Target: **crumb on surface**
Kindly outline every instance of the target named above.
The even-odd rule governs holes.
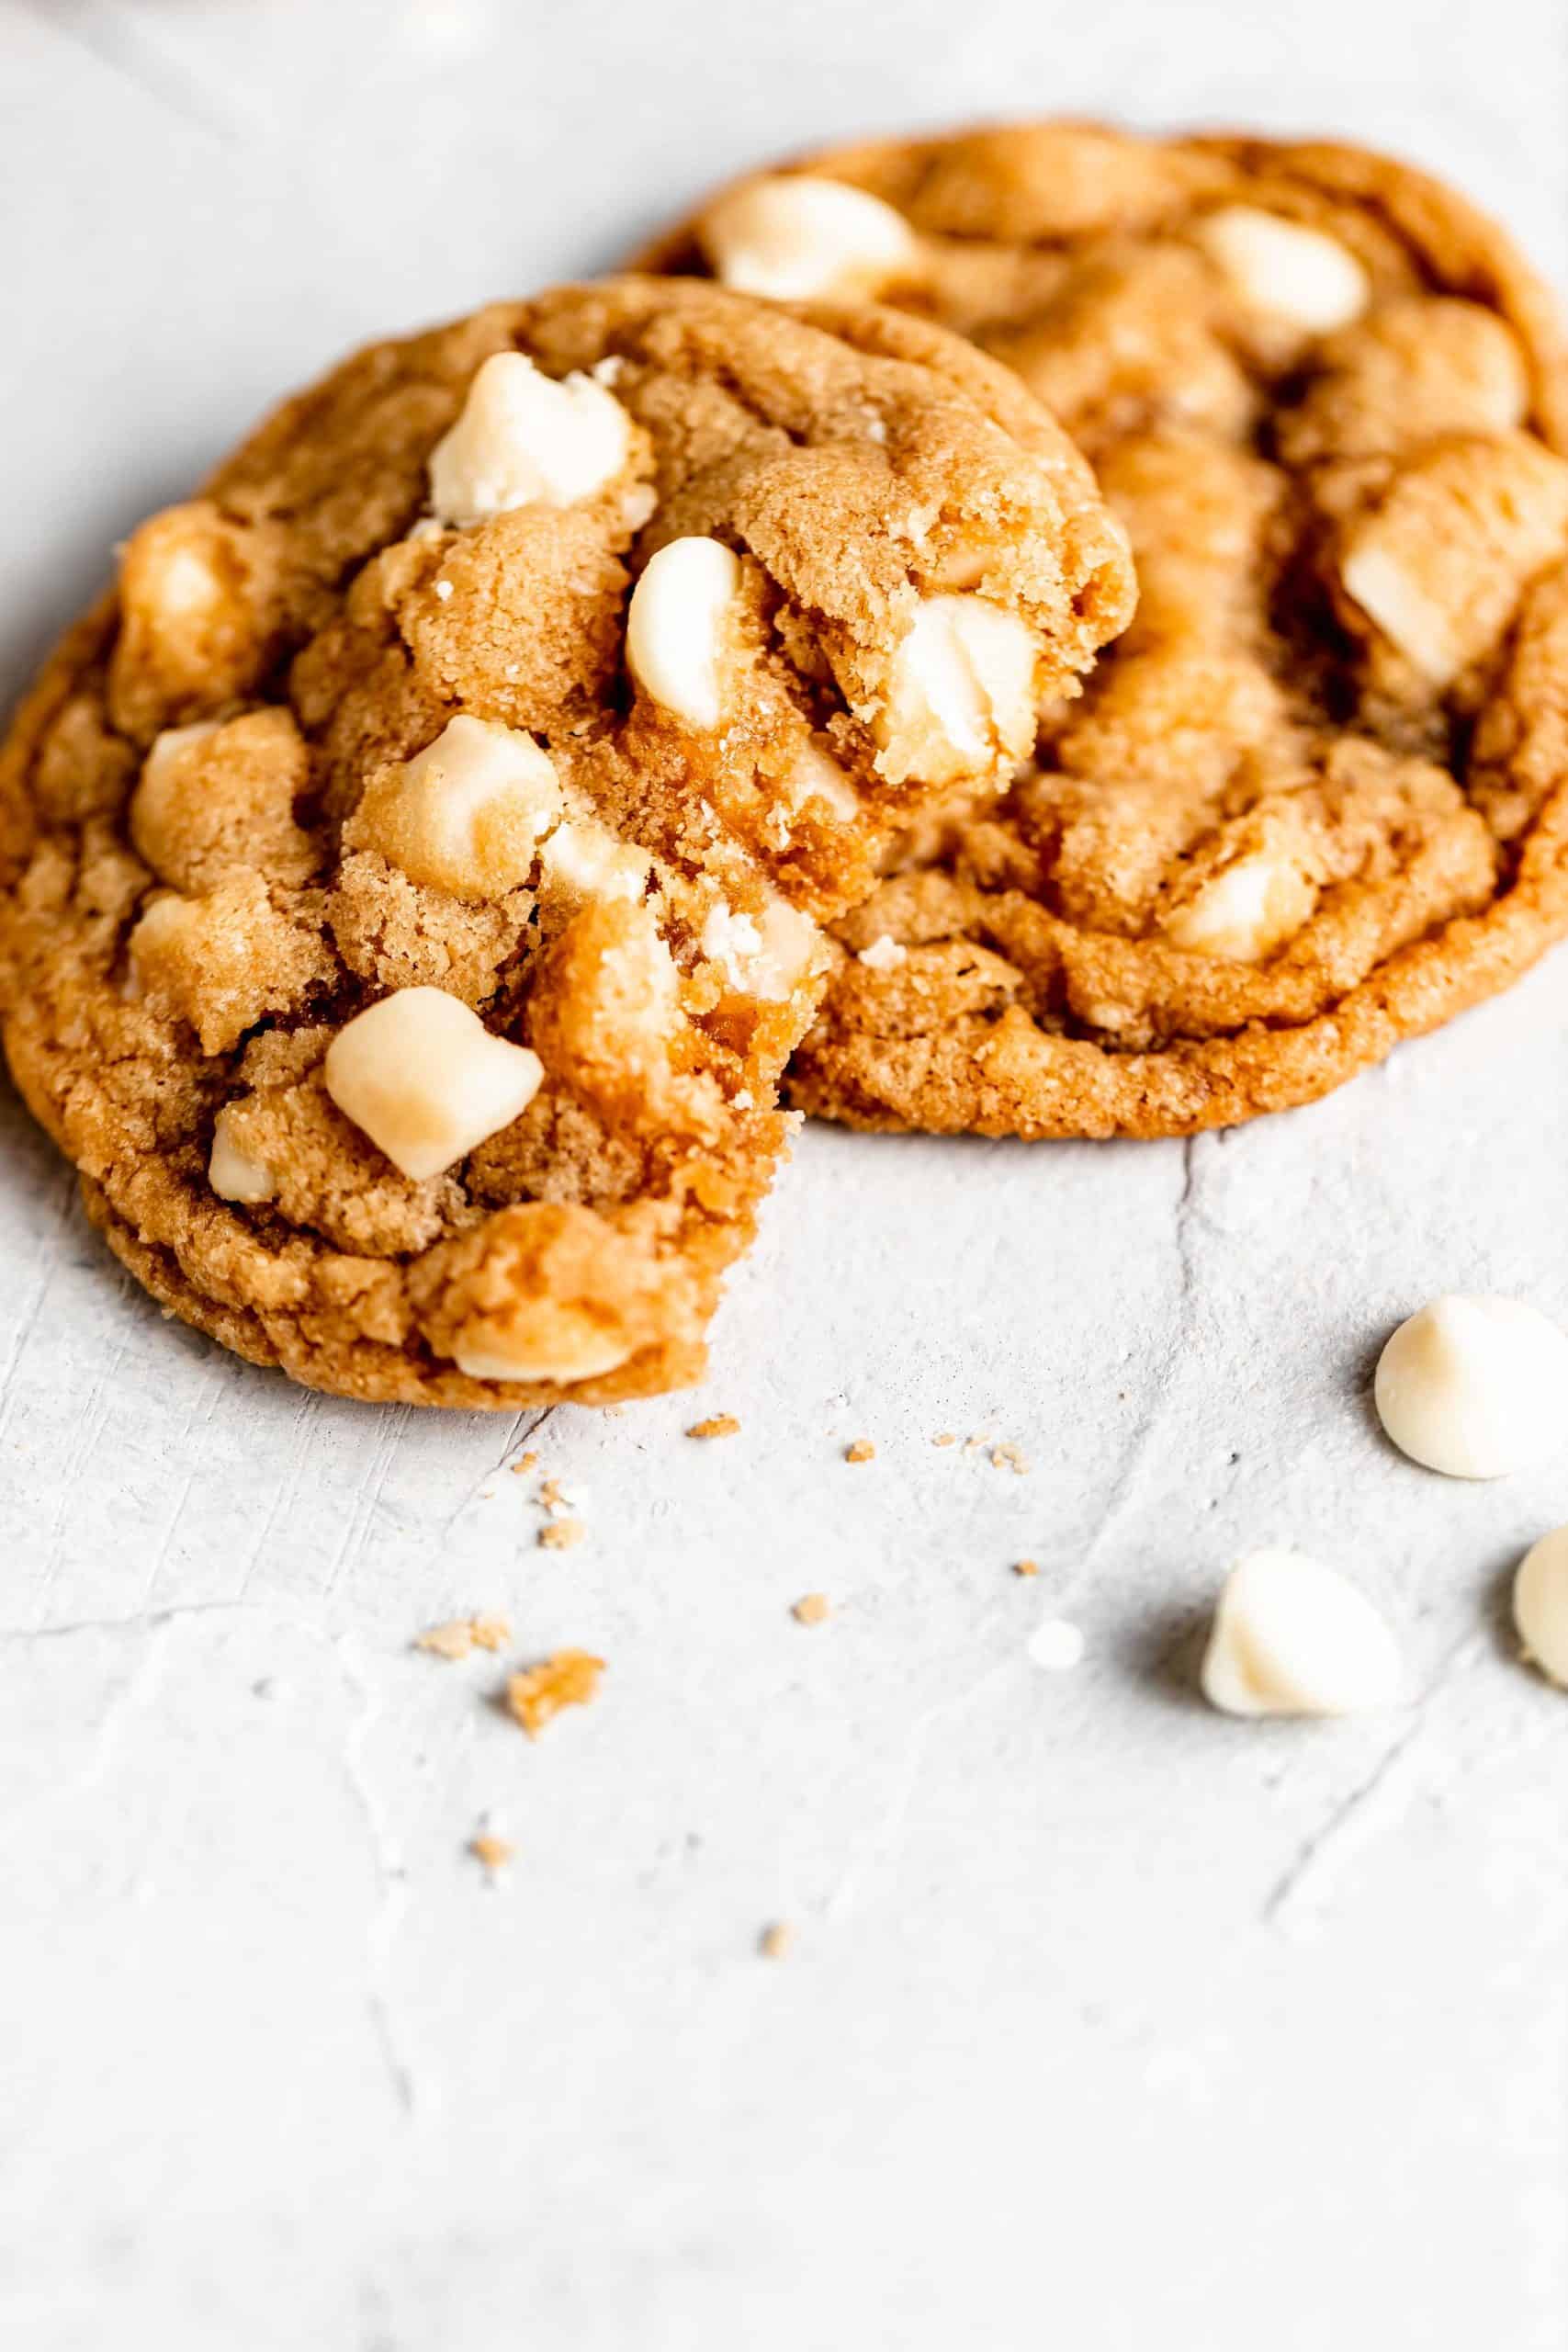
[[[1014,1575],[1023,1578],[1030,1578],[1037,1577],[1040,1571],[1038,1562],[1032,1558],[1024,1558],[1014,1564]]]
[[[831,1604],[827,1595],[818,1590],[804,1595],[792,1605],[791,1613],[797,1622],[806,1625],[816,1625],[827,1620],[831,1613]]]
[[[605,1661],[581,1649],[563,1649],[509,1677],[505,1690],[506,1708],[529,1738],[534,1738],[562,1709],[589,1704],[595,1698]]]
[[[852,1464],[863,1464],[874,1459],[876,1451],[874,1443],[867,1438],[861,1438],[854,1441],[845,1448],[844,1456],[845,1461]]]
[[[763,1929],[758,1939],[758,1950],[761,1956],[772,1960],[779,1960],[786,1957],[795,1943],[795,1930],[790,1923],[780,1921],[772,1923]]]
[[[425,1630],[415,1638],[414,1647],[453,1662],[464,1658],[477,1647],[492,1653],[501,1649],[511,1638],[510,1625],[503,1617],[478,1615],[444,1622]]]
[[[956,1434],[951,1431],[944,1431],[936,1435],[931,1442],[934,1447],[941,1448],[948,1448],[956,1443]]]
[[[974,1433],[964,1441],[963,1449],[965,1453],[971,1453],[990,1445],[992,1442],[987,1433]]]
[[[539,1529],[537,1541],[541,1547],[555,1550],[564,1550],[575,1547],[585,1540],[587,1530],[583,1521],[574,1518],[558,1518]]]
[[[690,1426],[685,1432],[689,1438],[702,1440],[725,1438],[739,1433],[741,1424],[735,1416],[726,1413],[708,1417]]]
[[[1015,1442],[1004,1441],[995,1447],[990,1457],[992,1466],[1010,1468],[1016,1476],[1027,1475],[1030,1467],[1028,1457]]]
[[[537,1466],[538,1457],[536,1452],[529,1451],[524,1453],[512,1465],[513,1475],[523,1475],[532,1471]]]
[[[493,1873],[506,1867],[513,1858],[514,1849],[510,1841],[493,1833],[482,1831],[469,1838],[468,1849],[488,1871]]]

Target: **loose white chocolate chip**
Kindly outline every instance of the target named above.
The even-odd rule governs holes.
[[[1496,1296],[1440,1295],[1397,1329],[1382,1350],[1375,1374],[1374,1397],[1382,1427],[1394,1444],[1415,1461],[1450,1476],[1481,1479],[1504,1476],[1541,1460],[1568,1439],[1568,1337],[1544,1315],[1527,1304]]]
[[[708,537],[689,537],[672,540],[656,552],[637,582],[629,606],[626,635],[626,662],[637,683],[657,702],[694,729],[713,730],[722,717],[724,657],[741,578],[739,560],[728,547]]]
[[[899,745],[914,771],[935,782],[974,772],[999,752],[1016,759],[1027,752],[1034,733],[1035,640],[1022,619],[981,597],[946,594],[925,599],[894,656],[887,707],[877,723],[880,741]]]
[[[1259,962],[1299,930],[1314,910],[1315,886],[1292,860],[1264,851],[1242,857],[1211,879],[1192,899],[1172,910],[1162,924],[1166,937],[1180,949],[1249,963]]]
[[[555,828],[547,839],[540,854],[542,889],[546,896],[574,907],[590,901],[637,900],[644,897],[653,861],[648,853],[622,840],[594,819],[576,815]]]
[[[698,236],[720,282],[737,290],[778,300],[874,297],[894,278],[910,273],[918,254],[917,240],[901,214],[863,190],[828,179],[790,175],[755,180],[725,196],[703,216]]]
[[[256,1204],[274,1198],[278,1188],[276,1174],[268,1165],[243,1148],[231,1138],[231,1106],[220,1111],[216,1119],[208,1176],[212,1190],[219,1197],[237,1204]]]
[[[433,451],[429,462],[430,496],[434,514],[441,522],[464,529],[502,513],[536,503],[561,508],[592,497],[623,469],[630,448],[630,423],[626,411],[604,386],[579,373],[558,381],[541,373],[525,355],[512,352],[492,355],[478,369],[460,416]]]
[[[387,996],[344,1025],[327,1051],[323,1072],[326,1091],[341,1111],[411,1180],[422,1181],[443,1172],[521,1114],[543,1082],[543,1066],[534,1052],[491,1035],[469,1007],[438,989],[416,986]]]
[[[1553,1682],[1568,1688],[1568,1526],[1545,1534],[1528,1551],[1516,1574],[1512,1597],[1513,1619],[1526,1656]]]
[[[1385,1622],[1357,1588],[1337,1571],[1286,1549],[1262,1549],[1245,1556],[1231,1568],[1218,1602],[1201,1677],[1204,1698],[1221,1711],[1241,1715],[1341,1715],[1389,1706],[1400,1698],[1404,1679],[1397,1645]]]
[[[344,832],[347,845],[375,851],[417,883],[468,898],[496,898],[527,880],[539,839],[560,819],[565,802],[553,763],[529,734],[503,726],[458,714],[431,744],[407,762],[372,780]]]
[[[886,972],[901,967],[908,959],[908,948],[893,939],[890,934],[884,933],[858,954],[858,961],[867,968],[878,972]]]
[[[1254,207],[1230,206],[1212,214],[1198,227],[1199,239],[1249,308],[1314,334],[1346,326],[1362,314],[1371,298],[1370,280],[1359,260],[1334,237]]]

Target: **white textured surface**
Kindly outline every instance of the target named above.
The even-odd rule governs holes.
[[[807,1136],[720,1322],[709,1389],[607,1419],[558,1411],[534,1442],[586,1496],[587,1546],[540,1553],[508,1423],[376,1413],[295,1393],[158,1318],[88,1235],[64,1170],[7,1096],[0,1190],[0,1561],[4,1563],[0,2342],[30,2351],[794,2352],[1387,2346],[1557,2352],[1568,2306],[1568,1703],[1511,1664],[1496,1609],[1504,1573],[1534,1534],[1568,1518],[1568,1459],[1483,1490],[1425,1476],[1379,1440],[1366,1394],[1379,1340],[1437,1289],[1517,1292],[1567,1317],[1568,956],[1516,992],[1314,1110],[1192,1147],[1024,1148]],[[867,126],[1053,107],[1348,130],[1449,167],[1568,277],[1568,44],[1557,0],[1253,9],[1192,0],[795,0],[793,6],[344,0],[0,0],[0,281],[6,288],[0,684],[8,693],[141,511],[183,491],[267,401],[362,336],[602,264],[707,178],[772,151]],[[1229,1556],[1267,1540],[1346,1564],[1402,1627],[1423,1697],[1409,1713],[1333,1727],[1232,1724],[1193,1702],[1173,1665]],[[582,1642],[610,1660],[602,1702],[530,1747],[485,1703],[497,1667],[410,1655],[417,1627],[475,1606],[505,1609],[524,1655]],[[1076,1674],[1042,1674],[1028,1639],[1059,1611],[1088,1637]],[[942,1428],[1021,1440],[1028,1477],[929,1442]],[[487,1808],[519,1852],[492,1891],[462,1846]],[[696,1446],[679,1432],[708,1410],[739,1414],[739,1438]],[[797,1923],[786,1962],[754,1956],[760,1927]],[[808,1588],[838,1604],[815,1631],[787,1613]]]

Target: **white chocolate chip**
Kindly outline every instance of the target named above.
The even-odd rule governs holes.
[[[1404,1679],[1393,1633],[1372,1605],[1341,1573],[1303,1555],[1282,1549],[1262,1549],[1243,1557],[1231,1570],[1221,1593],[1201,1670],[1202,1694],[1217,1709],[1239,1715],[1341,1715],[1395,1704]]]
[[[1527,1657],[1555,1683],[1568,1688],[1568,1529],[1560,1527],[1540,1538],[1525,1555],[1515,1576],[1512,1598],[1514,1622]]]
[[[1191,899],[1175,909],[1163,922],[1166,938],[1183,950],[1249,963],[1259,962],[1297,932],[1312,913],[1316,897],[1315,886],[1292,859],[1268,850],[1244,856],[1213,876]]]
[[[634,1351],[631,1343],[604,1332],[555,1328],[572,1312],[568,1306],[552,1317],[547,1308],[541,1309],[535,1328],[502,1340],[494,1334],[456,1346],[453,1359],[460,1371],[472,1379],[503,1382],[534,1381],[576,1381],[599,1376],[618,1367]]]
[[[424,751],[373,780],[344,831],[347,846],[372,849],[419,884],[476,899],[498,897],[527,880],[538,842],[560,818],[565,803],[551,759],[527,733],[459,713]]]
[[[722,717],[724,655],[741,579],[739,560],[731,549],[709,537],[689,537],[672,540],[656,552],[636,584],[627,617],[626,657],[633,676],[652,699],[694,728],[712,731]]]
[[[272,1168],[236,1144],[231,1136],[232,1105],[217,1114],[208,1176],[212,1190],[219,1197],[237,1204],[254,1204],[275,1198],[277,1189],[277,1179]]]
[[[324,1057],[324,1083],[333,1101],[407,1177],[418,1182],[441,1173],[521,1114],[543,1082],[543,1066],[534,1052],[491,1034],[470,1008],[438,989],[419,986],[394,992],[355,1017],[339,1031]]]
[[[813,963],[821,943],[816,924],[779,897],[767,903],[760,917],[735,912],[723,903],[713,908],[705,919],[698,944],[704,956],[721,965],[733,986],[767,1001],[780,1001],[788,998]]]
[[[429,463],[430,494],[435,516],[445,523],[464,528],[535,502],[561,508],[592,497],[624,468],[631,447],[630,421],[608,390],[580,373],[558,381],[541,373],[525,355],[511,352],[493,355],[478,369],[460,416],[433,451]]]
[[[869,969],[878,972],[886,972],[901,967],[908,959],[908,948],[893,939],[890,934],[884,933],[858,954],[858,961]]]
[[[1248,307],[1312,334],[1322,334],[1348,324],[1365,311],[1371,292],[1369,278],[1359,260],[1334,237],[1257,208],[1238,204],[1213,213],[1198,227],[1199,239]]]
[[[1467,658],[1463,617],[1439,596],[1429,592],[1393,548],[1381,543],[1375,523],[1368,526],[1345,558],[1339,575],[1345,591],[1412,666],[1436,687],[1449,684]]]
[[[1507,1475],[1542,1459],[1568,1440],[1568,1336],[1535,1307],[1505,1297],[1443,1295],[1398,1327],[1383,1348],[1375,1374],[1374,1396],[1382,1425],[1394,1444],[1416,1462],[1450,1476],[1483,1479]]]
[[[592,818],[580,814],[558,825],[544,843],[541,853],[541,885],[546,896],[575,907],[591,901],[623,900],[633,901],[643,899],[653,863],[649,854],[625,841]]]
[[[784,785],[791,812],[797,813],[813,800],[824,802],[832,816],[848,823],[860,816],[860,798],[839,763],[814,740],[808,738],[799,746]]]
[[[919,254],[916,239],[901,214],[864,190],[827,179],[790,175],[755,180],[730,192],[709,209],[699,224],[699,238],[720,282],[739,291],[780,300],[874,296],[893,279],[910,271]]]
[[[999,752],[1016,759],[1027,752],[1034,733],[1035,640],[1021,618],[976,595],[942,594],[925,599],[894,655],[887,707],[878,722],[879,741],[898,745],[909,769],[935,782],[962,775],[987,764]]]

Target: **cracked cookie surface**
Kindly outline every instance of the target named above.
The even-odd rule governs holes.
[[[1382,157],[1341,146],[1230,138],[1149,141],[1085,123],[1049,123],[840,150],[727,189],[645,259],[770,293],[848,286],[956,327],[1018,370],[1086,449],[1133,539],[1142,588],[1138,616],[1075,704],[1044,707],[1037,752],[999,805],[910,831],[880,887],[840,928],[840,961],[820,1020],[793,1066],[790,1100],[854,1124],[1042,1136],[1190,1133],[1312,1099],[1517,977],[1568,924],[1568,364],[1556,305],[1497,229],[1441,185]]]
[[[1039,694],[1069,689],[1133,601],[1126,546],[1074,447],[1009,374],[933,326],[862,307],[793,313],[711,288],[629,279],[557,292],[363,352],[266,421],[197,497],[144,523],[124,548],[117,588],[62,644],[19,712],[0,762],[0,1008],[8,1058],[29,1104],[81,1170],[89,1215],[152,1295],[237,1351],[314,1385],[361,1396],[478,1407],[648,1394],[696,1377],[723,1270],[744,1245],[788,1130],[778,1079],[818,1005],[829,958],[821,929],[871,887],[888,842],[935,799],[1006,776],[1025,743]]]

